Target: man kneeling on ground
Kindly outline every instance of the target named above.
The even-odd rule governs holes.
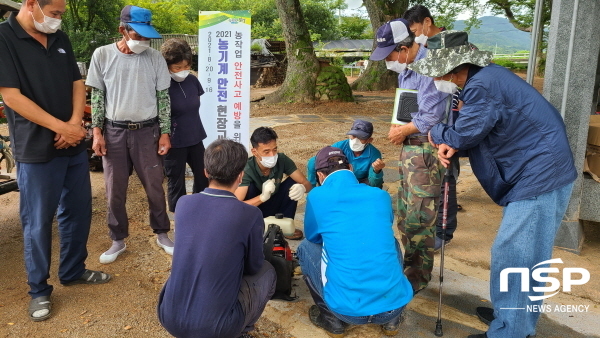
[[[261,210],[264,218],[281,213],[284,217],[294,219],[298,203],[312,187],[302,172],[298,170],[293,160],[278,151],[277,140],[278,136],[272,128],[266,127],[259,127],[252,133],[250,140],[252,147],[251,151],[253,156],[248,159],[244,172],[244,177],[240,185],[235,192],[237,198],[246,203],[257,207]],[[285,237],[292,240],[300,239],[304,236],[301,230],[297,229],[292,236]],[[283,179],[285,174],[287,178]]]
[[[209,144],[204,157],[205,173],[209,181],[209,187],[197,194],[182,196],[178,201],[175,212],[177,228],[176,236],[177,247],[174,251],[171,274],[159,296],[158,309],[159,320],[169,333],[177,337],[231,338],[240,337],[252,337],[246,333],[251,331],[275,290],[276,274],[270,263],[264,261],[263,242],[264,221],[260,210],[238,200],[233,193],[242,180],[243,172],[248,156],[244,146],[234,141],[222,139]]]
[[[374,187],[382,188],[384,175],[382,169],[386,166],[381,157],[381,152],[372,144],[373,138],[373,124],[368,121],[358,119],[353,122],[351,129],[347,134],[349,138],[332,144],[332,147],[339,148],[342,150],[352,166],[352,170],[360,183],[364,183]],[[311,157],[307,163],[307,178],[313,187],[317,187],[317,180],[315,168],[315,157]]]
[[[396,335],[401,321],[401,315],[406,305],[412,298],[412,288],[402,269],[402,256],[392,230],[394,216],[390,196],[385,190],[359,183],[352,171],[346,157],[340,148],[325,147],[316,154],[316,165],[317,175],[321,186],[314,188],[307,198],[304,227],[306,239],[302,241],[298,249],[298,255],[305,280],[315,303],[309,310],[309,318],[313,324],[324,329],[331,337],[342,337],[348,324],[381,324],[385,335]]]

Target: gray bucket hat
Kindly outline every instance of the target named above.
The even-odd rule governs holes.
[[[493,53],[475,49],[468,43],[468,36],[467,32],[451,30],[452,31],[443,31],[427,40],[427,47],[428,51],[426,57],[409,65],[408,68],[420,74],[430,77],[440,77],[449,73],[455,68],[462,64],[473,64],[482,67],[489,65],[493,57]]]

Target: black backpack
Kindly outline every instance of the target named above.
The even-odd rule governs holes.
[[[271,298],[272,299],[279,299],[289,301],[295,300],[297,297],[291,297],[292,286],[293,268],[294,266],[293,261],[294,259],[290,247],[283,234],[279,226],[275,224],[270,224],[264,235],[264,242],[263,249],[265,260],[272,264],[276,272],[277,279],[275,292]]]

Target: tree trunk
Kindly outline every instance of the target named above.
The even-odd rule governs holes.
[[[265,97],[265,102],[271,103],[288,102],[313,102],[315,99],[315,93],[316,81],[320,68],[319,63],[314,52],[308,29],[302,12],[299,0],[275,0],[281,22],[285,41],[287,58],[288,61],[286,75],[284,82],[280,88],[271,94]]]
[[[351,89],[361,91],[368,91],[385,90],[395,88],[397,84],[398,74],[395,72],[387,70],[384,61],[370,61],[364,72],[351,84]],[[409,0],[397,0],[393,1],[387,0],[362,0],[369,16],[373,32],[377,32],[377,29],[386,22],[393,19],[401,17],[408,7]],[[373,45],[373,50],[375,49],[376,43],[374,38]]]

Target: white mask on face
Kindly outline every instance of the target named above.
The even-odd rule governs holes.
[[[421,45],[425,45],[428,39],[428,37],[429,36],[425,35],[425,27],[423,22],[422,27],[422,34],[415,38],[415,42],[421,44]],[[428,29],[429,31],[429,26]]]
[[[180,82],[184,81],[189,74],[190,72],[190,70],[185,70],[178,72],[174,73],[170,73],[170,75],[174,81],[179,82]]]
[[[143,41],[141,40],[134,40],[130,38],[126,29],[125,31],[126,33],[129,38],[130,39],[126,41],[126,43],[130,50],[136,54],[139,54],[143,52],[148,48],[150,47],[150,41],[148,40]]]
[[[403,63],[398,62],[398,60],[394,61],[387,61],[386,59],[386,68],[389,70],[399,73],[403,72],[407,67],[407,62]],[[400,54],[398,54],[398,59],[400,56]],[[405,59],[408,59],[408,55],[407,53],[407,58]]]
[[[396,61],[386,61],[386,65],[387,69],[395,72],[400,73],[404,71],[406,69],[407,65],[406,63],[400,63]]]
[[[458,86],[454,83],[450,81],[442,80],[434,80],[434,83],[438,91],[449,94],[453,94],[458,90]]]
[[[362,151],[365,149],[366,145],[366,142],[364,145],[361,141],[361,140],[355,137],[355,138],[349,140],[349,144],[352,151],[357,152]]]
[[[427,41],[428,37],[424,34],[422,34],[415,38],[415,42],[421,44],[421,45],[425,45]]]
[[[276,165],[278,157],[278,154],[275,154],[275,156],[263,156],[260,162],[264,167],[268,168],[272,168]]]
[[[60,28],[62,20],[46,16],[43,12],[41,7],[37,1],[36,2],[37,4],[44,17],[44,22],[41,23],[37,22],[33,16],[33,12],[30,12],[31,15],[34,23],[35,29],[42,33],[49,34],[55,33],[59,28]]]

